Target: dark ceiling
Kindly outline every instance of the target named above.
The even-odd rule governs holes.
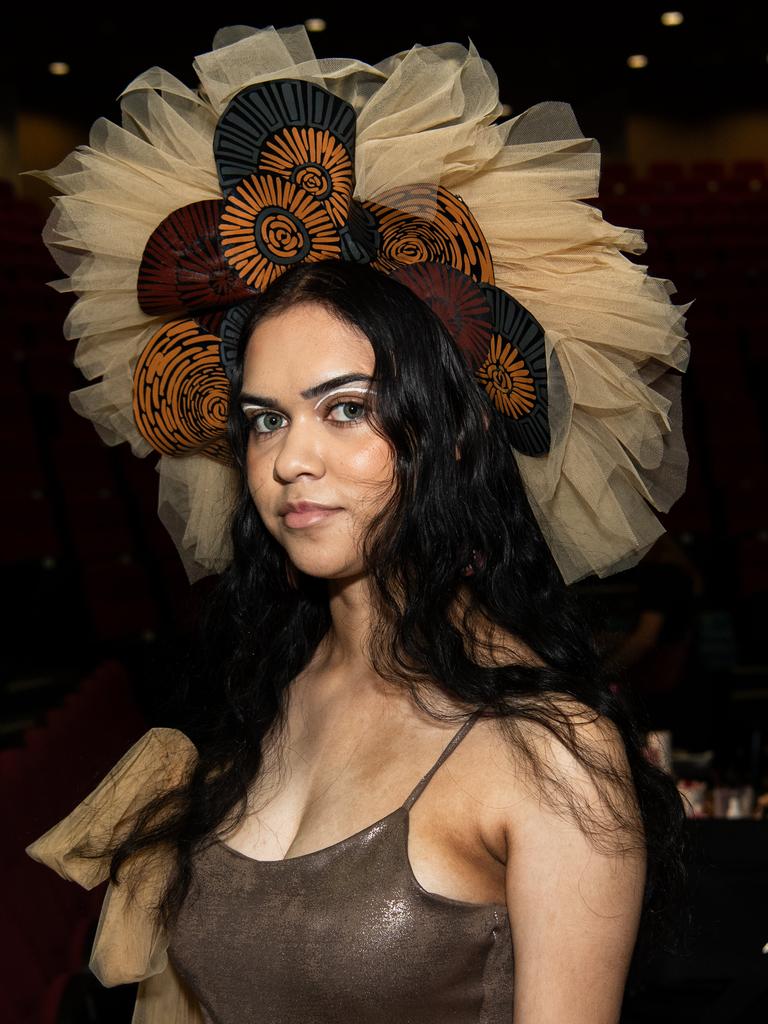
[[[539,101],[553,99],[571,102],[585,135],[616,136],[627,112],[659,113],[685,120],[705,119],[723,113],[768,107],[768,17],[765,4],[694,5],[682,8],[685,19],[681,26],[666,28],[660,22],[660,14],[674,5],[626,2],[611,6],[579,4],[561,8],[548,4],[507,4],[462,17],[445,15],[440,8],[420,5],[415,15],[386,15],[392,5],[361,5],[355,17],[333,4],[215,5],[222,13],[191,13],[192,7],[170,14],[165,6],[113,5],[94,8],[92,14],[35,11],[26,29],[6,38],[5,101],[21,110],[55,114],[87,126],[100,115],[119,120],[117,96],[127,83],[153,64],[166,68],[189,85],[196,85],[191,65],[193,56],[211,49],[214,32],[223,25],[292,25],[320,15],[327,20],[327,31],[310,35],[318,56],[355,56],[372,64],[415,43],[472,40],[482,56],[490,60],[499,77],[501,97],[516,113]],[[69,76],[53,76],[47,71],[49,62],[59,60],[72,66]],[[646,68],[629,70],[625,59],[636,52],[648,55]]]

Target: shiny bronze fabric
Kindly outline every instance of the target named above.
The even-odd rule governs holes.
[[[413,875],[407,852],[409,811],[433,774],[473,725],[478,711],[465,723],[401,807],[363,830],[326,849],[280,861],[260,861],[246,856],[217,841],[197,857],[192,887],[169,943],[169,959],[199,1000],[208,1024],[459,1024],[508,1024],[512,1021],[513,959],[509,918],[504,904],[472,904],[425,891]]]

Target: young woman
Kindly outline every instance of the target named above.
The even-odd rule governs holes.
[[[445,320],[414,289],[372,261],[353,259],[349,234],[342,258],[302,259],[263,280],[237,321],[237,344],[218,321],[222,342],[230,344],[226,439],[236,483],[230,522],[231,556],[217,583],[184,674],[185,730],[152,730],[123,758],[86,802],[29,848],[31,855],[86,885],[111,878],[90,966],[105,984],[141,980],[134,1021],[287,1022],[389,1021],[541,1024],[547,1020],[616,1024],[639,930],[648,943],[666,940],[678,921],[684,814],[673,782],[646,759],[637,722],[603,674],[593,631],[544,536],[518,463],[523,414],[488,398],[505,388],[503,368],[523,382],[510,399],[542,394],[527,361],[497,363],[484,391]],[[134,372],[134,413],[143,431],[149,418],[140,390],[153,369],[144,353]],[[372,236],[356,232],[363,214],[380,215],[364,205],[347,223],[356,246]],[[227,252],[245,281],[260,262]],[[157,334],[165,345],[179,321]],[[230,244],[223,217],[219,244]]]

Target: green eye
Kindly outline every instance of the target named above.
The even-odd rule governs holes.
[[[365,408],[365,404],[359,400],[355,399],[335,403],[331,408],[331,410],[346,406],[350,406],[359,410],[361,414],[350,420],[338,421],[335,422],[348,423],[352,423],[364,418]]]
[[[259,420],[263,417],[270,419],[280,419],[284,418],[281,414],[270,411],[259,413],[250,418],[250,429],[253,433],[258,434],[272,433],[272,430],[260,430],[257,426]]]
[[[258,437],[263,437],[277,432],[280,427],[279,421],[287,419],[282,414],[272,410],[265,410],[249,417],[249,428],[251,433]],[[340,427],[350,427],[364,420],[368,403],[356,397],[335,402],[328,408],[328,414],[339,408],[350,407],[358,412],[350,418],[337,418],[329,416],[329,421]],[[262,422],[262,427],[258,426]]]

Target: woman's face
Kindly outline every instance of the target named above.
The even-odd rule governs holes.
[[[365,334],[343,323],[319,304],[303,303],[258,322],[249,340],[244,359],[241,407],[250,424],[247,452],[247,472],[250,494],[267,529],[285,549],[293,565],[310,576],[341,579],[363,571],[360,544],[366,525],[388,497],[393,479],[394,458],[390,443],[375,433],[362,413],[370,403],[369,384],[375,361],[373,349]],[[285,505],[305,502],[328,506],[335,511],[289,512]]]

